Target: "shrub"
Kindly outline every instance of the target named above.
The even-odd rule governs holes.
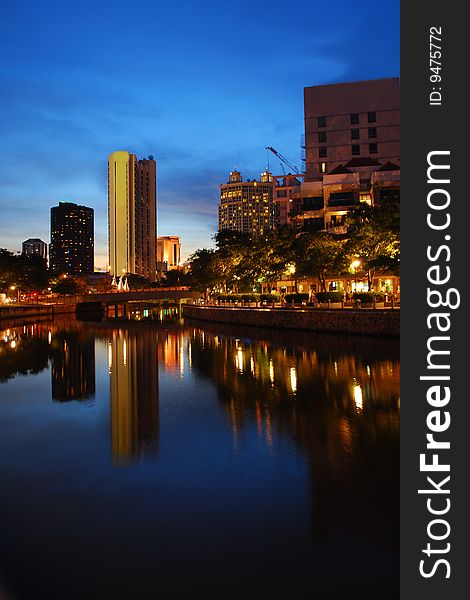
[[[290,302],[294,301],[296,303],[300,303],[303,301],[308,301],[309,297],[309,293],[289,293],[291,294],[286,294],[285,297],[286,302]]]
[[[280,298],[279,294],[278,293],[274,294],[270,293],[268,294],[260,294],[260,300],[263,301],[271,302],[273,301],[278,302]]]
[[[250,294],[243,294],[241,295],[241,299],[244,301],[258,301],[259,299],[259,294],[252,293]]]
[[[373,303],[375,298],[375,302],[382,302],[384,299],[384,294],[380,293],[370,292],[355,292],[353,296],[355,300],[359,300],[363,303]]]
[[[341,302],[343,298],[343,296],[341,292],[337,291],[331,291],[327,292],[319,292],[315,295],[318,302],[325,303],[329,301],[332,302]]]

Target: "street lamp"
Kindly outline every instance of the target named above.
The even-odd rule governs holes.
[[[18,288],[17,293],[17,301],[19,304],[20,298],[20,291]],[[15,291],[17,289],[15,285],[11,285],[10,288],[11,291]]]
[[[292,263],[288,265],[288,269],[289,273],[293,278],[294,276],[294,292],[297,293],[297,281],[295,277],[296,269],[296,268],[295,264],[292,264]]]
[[[354,274],[354,291],[358,291],[356,290],[357,284],[357,271],[361,264],[361,261],[357,259],[355,259],[351,264],[351,269],[353,270]]]

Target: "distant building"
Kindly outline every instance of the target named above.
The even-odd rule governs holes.
[[[276,207],[276,217],[278,225],[289,225],[294,214],[294,207],[293,203],[295,198],[299,196],[300,192],[301,181],[297,176],[288,174],[278,180],[274,190],[274,199]]]
[[[170,270],[179,269],[181,265],[181,245],[179,236],[161,236],[157,238],[157,270],[160,272],[164,272]]]
[[[152,281],[156,280],[156,163],[150,155],[147,159],[139,159],[133,154],[123,151],[116,151],[109,155],[108,160],[108,243],[110,274],[120,276],[127,273],[140,275]]]
[[[331,173],[335,168],[352,160],[370,158],[382,164],[389,162],[400,165],[400,87],[398,78],[386,78],[382,79],[308,87],[304,89],[306,181],[320,180],[324,174]]]
[[[88,207],[66,202],[60,202],[58,206],[51,208],[51,223],[50,268],[52,272],[57,274],[86,275],[94,272],[94,210]]]
[[[35,238],[30,238],[22,243],[22,253],[26,255],[31,255],[36,254],[40,256],[45,260],[47,260],[47,246],[46,242],[42,241],[41,239]]]
[[[219,230],[233,230],[249,234],[255,237],[262,234],[276,225],[276,208],[273,191],[275,183],[271,173],[267,171],[262,173],[259,181],[255,180],[243,181],[240,171],[234,171],[230,173],[228,182],[220,186],[220,202],[218,210],[218,220]]]

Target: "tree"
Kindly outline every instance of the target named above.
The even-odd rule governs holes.
[[[368,289],[371,290],[373,278],[377,273],[399,273],[400,252],[400,215],[398,202],[388,202],[381,205],[372,207],[365,204],[360,206],[347,217],[348,233],[348,239],[345,246],[345,252],[349,257],[358,259],[367,275],[368,281]]]
[[[297,262],[297,273],[301,276],[313,276],[318,280],[322,291],[326,291],[326,279],[329,275],[340,274],[345,268],[346,262],[344,252],[344,242],[333,235],[321,232],[315,233],[308,233],[306,232],[299,235],[296,246]]]
[[[29,292],[30,291],[41,291],[48,287],[49,283],[49,275],[45,259],[35,254],[31,255],[21,254],[16,255],[5,249],[0,249],[0,291],[5,292],[13,286],[19,291]]]
[[[177,269],[173,269],[166,272],[165,277],[161,283],[165,286],[172,286],[170,287],[187,285],[189,278],[183,271]]]
[[[215,250],[203,248],[198,250],[190,256],[189,260],[190,266],[190,281],[191,285],[194,289],[205,293],[219,284],[221,280],[217,268],[217,256]]]
[[[68,278],[63,277],[54,286],[53,284],[53,289],[54,293],[61,295],[77,295],[80,290],[80,286],[78,282],[72,278],[66,277]]]

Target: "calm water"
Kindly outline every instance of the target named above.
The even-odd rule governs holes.
[[[185,321],[168,312],[136,314],[133,322],[86,323],[73,321],[6,329],[0,332],[0,556],[4,585],[11,599],[141,599],[256,598],[263,599],[398,598],[399,353],[397,341],[230,328]]]

